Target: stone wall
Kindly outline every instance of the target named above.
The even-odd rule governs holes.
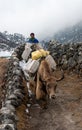
[[[24,96],[24,90],[23,92],[24,87],[22,83],[23,83],[23,74],[21,69],[19,65],[19,59],[16,57],[11,57],[9,63],[7,73],[5,76],[6,80],[6,94],[5,99],[2,103],[2,107],[0,111],[0,130],[17,130],[17,125],[18,117],[16,115],[16,107],[20,106],[21,102],[22,103]]]
[[[73,70],[77,73],[82,75],[82,43],[76,43],[62,44],[56,43],[53,41],[48,44],[48,49],[53,57],[57,63],[57,66],[61,67],[62,69],[67,70],[73,71]]]

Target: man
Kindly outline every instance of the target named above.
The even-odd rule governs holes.
[[[35,43],[36,44],[40,42],[35,38],[35,34],[33,33],[30,34],[30,39],[27,41],[30,43]]]

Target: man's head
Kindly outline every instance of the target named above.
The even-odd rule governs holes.
[[[35,36],[34,32],[33,34],[32,32],[30,35],[31,38],[34,38]]]

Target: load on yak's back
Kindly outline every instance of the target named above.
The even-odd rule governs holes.
[[[51,69],[54,70],[56,69],[56,63],[53,58],[50,54],[50,52],[46,50],[45,51],[39,43],[37,44],[35,44],[31,43],[33,44],[27,43],[26,42],[25,48],[22,54],[22,58],[26,63],[24,68],[24,72],[27,77],[28,74],[28,77],[34,76],[38,69],[41,61],[43,58],[46,59],[46,60],[48,63]]]

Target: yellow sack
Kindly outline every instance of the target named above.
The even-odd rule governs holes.
[[[43,49],[38,50],[41,52],[42,56],[47,57],[45,56],[49,54],[49,51],[46,51]]]
[[[41,49],[33,52],[32,52],[31,56],[32,54],[32,59],[35,60],[36,60],[42,57],[47,57],[45,56],[49,55],[49,51],[45,51],[44,49]]]

